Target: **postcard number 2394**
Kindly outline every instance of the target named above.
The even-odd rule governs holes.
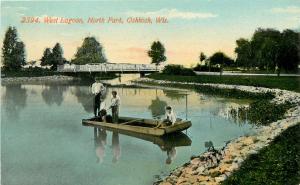
[[[21,19],[21,23],[40,23],[39,18],[40,17],[22,17]]]

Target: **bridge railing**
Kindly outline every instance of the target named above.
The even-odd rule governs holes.
[[[60,72],[121,72],[125,71],[124,72],[128,71],[129,72],[133,71],[138,72],[157,71],[159,71],[163,69],[163,66],[161,65],[157,66],[154,64],[126,64],[106,63],[103,63],[99,64],[94,64],[78,65],[70,64],[58,65],[58,69],[56,69]]]

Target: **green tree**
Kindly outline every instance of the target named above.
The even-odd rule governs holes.
[[[82,46],[78,48],[77,52],[75,55],[75,60],[74,58],[71,62],[75,64],[83,65],[89,63],[103,63],[107,62],[107,60],[104,54],[103,48],[99,42],[97,41],[95,37],[86,37],[83,42]]]
[[[65,63],[65,60],[63,56],[63,50],[60,44],[58,43],[56,43],[52,50],[52,57],[51,55],[52,61],[51,59],[52,63],[51,69],[55,70],[57,69],[57,65],[61,65]]]
[[[2,62],[4,66],[5,69],[10,70],[18,70],[23,66],[26,64],[25,57],[25,46],[23,42],[19,41],[16,28],[9,26],[5,34],[5,37],[3,42],[2,53]]]
[[[235,52],[237,55],[236,61],[236,65],[239,67],[243,67],[248,69],[248,70],[253,67],[254,63],[254,55],[252,46],[250,41],[246,39],[242,38],[241,38],[236,41],[237,47],[235,48]]]
[[[166,59],[165,53],[165,49],[163,45],[160,41],[154,41],[151,46],[151,48],[148,52],[148,56],[152,58],[151,64],[152,63],[153,63],[157,65],[158,65],[162,62],[166,61],[167,57]]]
[[[300,61],[300,35],[299,31],[298,33],[292,30],[286,29],[288,30],[284,30],[281,34],[281,38],[279,47],[278,62],[278,71],[280,74],[280,70],[283,69],[286,71],[297,72],[299,63]]]
[[[278,63],[279,43],[269,38],[265,39],[262,45],[260,50],[258,51],[257,58],[260,62],[259,63],[259,67],[262,69],[266,69],[268,72],[271,68],[271,70],[274,70]]]
[[[300,50],[300,39],[299,37],[300,33],[292,30],[285,30],[280,33],[280,31],[273,29],[262,29],[260,28],[255,31],[250,41],[244,39],[240,39],[236,41],[237,46],[234,51],[237,53],[237,57],[236,61],[238,66],[246,67],[248,68],[256,67],[260,69],[273,70],[277,69],[279,75],[281,70],[285,70],[287,72],[297,72],[300,59],[299,60]]]
[[[209,59],[211,65],[219,65],[221,70],[220,71],[220,76],[222,73],[224,65],[225,66],[229,66],[233,64],[234,63],[233,59],[232,59],[226,55],[222,52],[217,52],[213,54]]]
[[[200,54],[199,59],[201,63],[208,57],[202,52],[200,52]]]
[[[52,58],[52,52],[50,48],[46,48],[44,51],[43,55],[41,59],[41,65],[44,66],[48,66],[52,65],[53,61],[52,63],[53,56]]]
[[[51,66],[52,71],[57,69],[57,65],[61,65],[67,62],[63,56],[63,50],[60,44],[58,43],[56,43],[52,50],[50,48],[46,48],[44,51],[43,56],[41,59],[41,65],[44,66]]]
[[[253,35],[251,42],[252,43],[255,56],[255,60],[253,62],[255,66],[260,68],[261,69],[266,69],[273,65],[277,61],[273,61],[265,57],[268,57],[266,56],[273,58],[271,59],[275,59],[277,54],[277,53],[273,51],[277,49],[276,48],[277,47],[279,42],[280,42],[281,35],[279,31],[274,29],[266,29],[258,28]],[[272,44],[277,45],[276,47],[275,46],[271,46]],[[264,55],[263,53],[269,53]],[[266,51],[269,50],[271,51]]]

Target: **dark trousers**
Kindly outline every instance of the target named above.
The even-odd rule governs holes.
[[[94,101],[94,115],[97,116],[97,115],[100,116],[98,114],[100,110],[100,104],[101,102],[100,97],[100,93],[99,93],[95,96]]]
[[[119,113],[119,106],[113,106],[112,109],[112,119],[113,123],[118,123]]]

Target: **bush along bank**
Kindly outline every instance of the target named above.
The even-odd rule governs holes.
[[[288,102],[289,101],[279,104],[274,103],[267,100],[261,100],[257,101],[251,102],[249,106],[243,106],[236,108],[231,108],[229,111],[230,116],[236,121],[241,122],[249,121],[251,124],[260,125],[267,125],[272,122],[281,119],[283,119],[286,112],[291,108],[296,106],[295,104]]]
[[[264,94],[265,93],[271,93],[274,98],[268,98],[268,100],[261,100],[253,103],[251,111],[260,111],[264,109],[269,109],[253,115],[254,119],[255,117],[261,119],[259,126],[254,133],[248,136],[242,136],[228,142],[221,150],[209,151],[191,158],[191,160],[182,166],[177,168],[170,173],[167,177],[160,181],[153,183],[156,184],[218,184],[231,177],[233,173],[238,172],[243,163],[250,156],[258,153],[267,146],[278,136],[285,130],[290,127],[299,124],[300,120],[300,93],[277,89],[272,89],[260,87],[243,86],[235,85],[213,84],[205,84],[190,82],[175,82],[163,80],[155,80],[147,78],[136,80],[136,84],[143,84],[160,86],[181,87],[187,87],[191,88],[204,87],[202,88],[210,87],[224,89],[235,89],[244,92]],[[275,118],[271,118],[274,111],[278,114]],[[268,115],[267,117],[259,118],[264,114]],[[256,106],[260,107],[255,110]],[[277,163],[277,161],[272,162]]]

